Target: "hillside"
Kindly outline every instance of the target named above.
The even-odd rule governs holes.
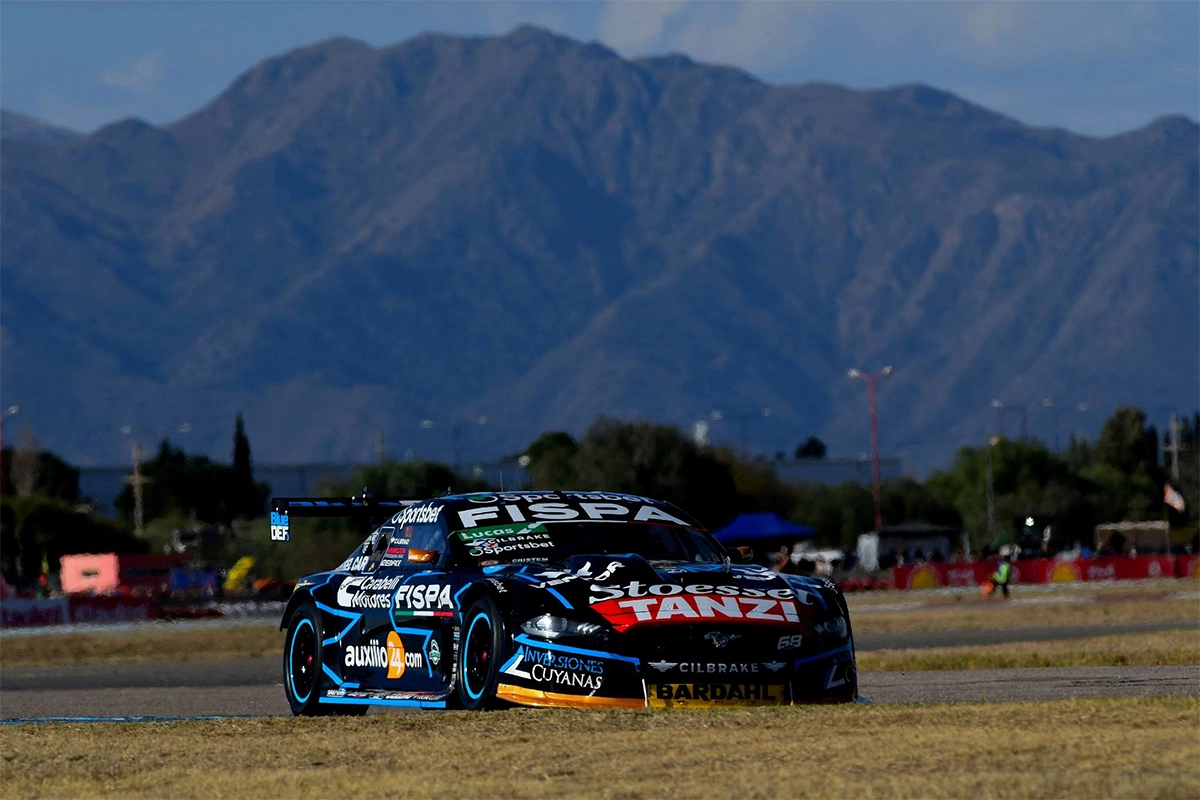
[[[839,454],[868,449],[865,386],[844,376],[848,366],[897,368],[880,386],[881,448],[922,471],[945,461],[959,444],[981,442],[998,422],[989,402],[1089,401],[1091,415],[1062,415],[1062,429],[1094,431],[1117,402],[1140,404],[1153,414],[1194,407],[1200,394],[1197,124],[1174,116],[1107,140],[1030,127],[924,85],[861,92],[823,84],[772,87],[738,71],[672,56],[628,61],[604,48],[524,26],[501,38],[424,36],[383,49],[337,38],[264,61],[206,106],[165,128],[128,119],[65,141],[0,138],[0,378],[4,403],[18,402],[44,444],[81,463],[113,462],[122,448],[118,427],[131,421],[147,431],[187,419],[195,428],[185,446],[227,459],[234,411],[243,410],[259,461],[367,459],[377,430],[398,449],[448,458],[453,423],[488,415],[489,424],[460,433],[468,459],[516,451],[545,429],[581,430],[600,413],[688,424],[718,407],[733,415],[770,405],[773,416],[747,425],[753,450],[782,450],[815,431]],[[1029,427],[1051,438],[1053,414],[1033,414]],[[717,439],[740,440],[738,422],[713,427]]]

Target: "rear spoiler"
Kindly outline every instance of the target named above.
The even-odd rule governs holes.
[[[377,498],[365,492],[347,499],[310,497],[306,498],[272,498],[270,520],[272,541],[290,541],[290,517],[383,519],[392,515],[421,500],[410,498]]]

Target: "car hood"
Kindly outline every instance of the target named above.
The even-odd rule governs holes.
[[[836,587],[828,580],[780,574],[759,566],[698,564],[678,562],[650,562],[637,555],[572,556],[563,566],[507,565],[487,570],[496,577],[505,577],[550,594],[574,616],[597,615],[621,633],[633,627],[711,623],[734,623],[750,625],[800,625],[807,628],[826,618],[842,614]]]

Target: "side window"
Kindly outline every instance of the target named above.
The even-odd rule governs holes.
[[[431,523],[421,523],[404,526],[403,532],[409,541],[407,546],[408,550],[407,557],[408,563],[415,564],[435,565],[442,561],[447,551],[446,541],[440,525],[436,522]]]

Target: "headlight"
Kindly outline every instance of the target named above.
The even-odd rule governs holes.
[[[816,625],[815,630],[818,634],[829,638],[838,639],[845,639],[848,635],[848,627],[845,617],[838,617],[836,618],[827,620]]]
[[[520,626],[522,631],[530,635],[548,639],[554,639],[563,636],[589,636],[601,630],[601,625],[593,623],[576,621],[550,615],[544,614],[527,621]]]

